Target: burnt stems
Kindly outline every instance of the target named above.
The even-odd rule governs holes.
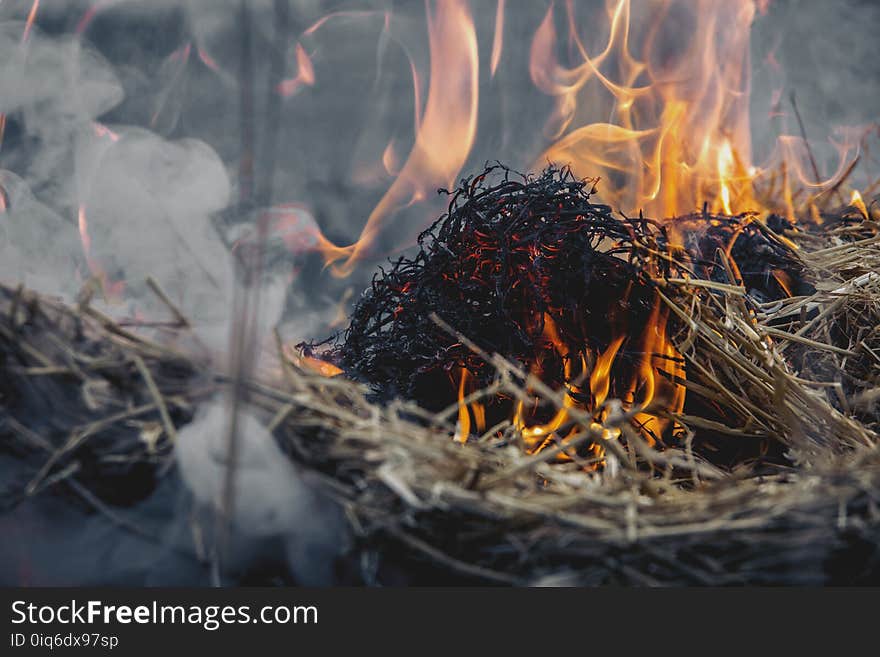
[[[657,303],[656,284],[669,276],[688,276],[729,282],[720,254],[726,252],[745,265],[739,270],[750,293],[761,301],[786,295],[777,277],[788,287],[800,285],[800,267],[784,243],[772,238],[767,228],[749,219],[699,214],[664,223],[616,215],[609,206],[591,202],[595,181],[576,179],[568,168],[550,167],[538,176],[525,176],[498,164],[463,182],[451,193],[447,213],[419,237],[416,255],[400,258],[375,276],[369,289],[356,304],[349,327],[340,340],[301,346],[307,351],[335,363],[353,377],[371,384],[380,398],[405,397],[435,411],[456,401],[462,367],[469,371],[469,390],[490,384],[495,370],[433,321],[432,312],[488,353],[498,353],[529,371],[540,370],[541,379],[557,389],[563,386],[565,361],[585,352],[588,369],[619,335],[625,336],[614,361],[608,398],[639,397],[631,386],[644,355],[645,333]],[[510,413],[509,400],[497,399],[489,408],[489,422]],[[547,337],[554,331],[563,347]],[[684,251],[670,245],[681,241]],[[577,400],[590,408],[589,399]],[[677,252],[675,259],[663,255]]]
[[[428,408],[440,409],[455,399],[452,372],[466,366],[479,386],[488,384],[494,373],[464,345],[459,343],[430,318],[432,312],[487,351],[501,354],[528,367],[540,352],[547,352],[543,339],[545,314],[551,315],[564,342],[601,349],[611,341],[611,332],[644,325],[650,313],[650,283],[642,268],[633,261],[632,240],[642,221],[623,222],[613,217],[610,207],[589,202],[593,182],[576,180],[568,170],[551,168],[536,178],[524,177],[497,165],[462,183],[451,195],[448,212],[419,237],[419,250],[412,258],[402,257],[375,277],[370,288],[357,304],[343,340],[324,355],[357,378],[373,383],[384,398],[398,395],[417,400]],[[545,366],[561,372],[561,363],[545,362]]]

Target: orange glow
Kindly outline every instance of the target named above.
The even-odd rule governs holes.
[[[456,440],[459,442],[466,442],[470,434],[470,415],[467,406],[463,401],[466,395],[466,387],[468,376],[468,369],[462,368],[460,372],[460,381],[458,391],[459,404],[458,411],[458,424],[456,432]]]
[[[325,377],[332,377],[343,373],[343,370],[331,363],[309,356],[303,356],[299,358],[300,364],[311,371]]]
[[[482,432],[486,429],[485,408],[480,402],[474,402],[469,405],[463,402],[470,392],[469,387],[470,373],[467,368],[461,368],[459,374],[458,397],[458,423],[456,431],[455,440],[462,443],[466,442],[471,432],[471,413],[473,414],[475,427],[478,432]]]
[[[548,313],[544,315],[544,336],[549,348],[563,361],[565,389],[562,405],[548,421],[536,422],[537,402],[529,405],[520,399],[515,405],[511,424],[520,431],[529,453],[536,453],[559,441],[564,443],[576,437],[582,429],[575,427],[562,434],[560,430],[570,419],[569,409],[576,409],[593,415],[592,429],[600,432],[604,440],[619,439],[620,431],[603,426],[607,412],[603,406],[611,394],[620,399],[624,410],[635,410],[633,424],[649,444],[654,445],[669,427],[669,421],[656,415],[654,411],[641,411],[656,403],[669,413],[681,413],[685,401],[684,368],[680,355],[666,335],[667,313],[662,311],[658,298],[640,338],[635,340],[622,333],[615,335],[603,350],[594,351],[583,345],[570,345],[563,339],[556,324]],[[629,345],[628,350],[638,349],[641,354],[635,368],[619,361],[624,344],[640,344],[637,348]],[[594,466],[603,462],[604,447],[594,444],[588,448],[589,457],[594,460]],[[531,373],[540,378],[542,374],[541,357],[531,366]],[[589,376],[589,403],[580,400],[587,399],[580,383]],[[571,456],[563,454],[559,459],[570,460]]]
[[[91,5],[86,11],[80,19],[77,24],[75,31],[78,34],[83,34],[91,23],[98,12],[98,5]]]
[[[643,210],[653,217],[671,217],[698,210],[706,203],[711,211],[731,214],[756,209],[749,172],[751,150],[748,117],[749,65],[749,31],[756,9],[751,0],[733,0],[729,2],[668,0],[653,4],[650,25],[640,25],[637,37],[642,46],[636,57],[631,46],[635,39],[630,0],[617,0],[607,4],[609,28],[607,44],[593,56],[582,41],[572,2],[565,4],[570,41],[577,52],[578,64],[570,69],[557,60],[557,38],[552,5],[533,38],[530,62],[531,77],[538,88],[556,98],[556,109],[547,126],[547,135],[556,140],[539,159],[571,165],[578,175],[600,176],[599,198],[628,213]],[[691,35],[684,43],[670,44],[671,33]],[[578,117],[603,117],[603,122],[575,124]]]
[[[370,214],[357,240],[348,246],[339,246],[320,234],[317,246],[334,276],[344,277],[352,272],[356,263],[367,254],[390,216],[400,209],[426,198],[440,187],[451,186],[461,171],[471,150],[476,134],[478,102],[478,51],[475,26],[466,0],[450,0],[428,10],[428,36],[430,59],[430,74],[427,98],[422,113],[418,90],[416,94],[417,121],[415,142],[396,179]],[[411,60],[414,84],[417,91],[420,85],[419,72]],[[320,22],[310,28],[311,33],[319,26]]]
[[[683,410],[685,398],[685,387],[679,383],[685,379],[684,368],[680,356],[666,335],[668,311],[661,311],[659,298],[654,307],[644,335],[643,358],[641,362],[639,375],[629,394],[633,404],[640,408],[648,408],[654,403],[657,390],[661,383],[671,386],[671,390],[662,404],[670,413],[679,413]],[[653,446],[666,430],[669,424],[667,420],[649,412],[640,412],[635,415],[634,422],[647,442]],[[658,372],[664,372],[668,377],[658,378]],[[638,402],[634,397],[639,394]]]
[[[720,193],[723,211],[728,215],[732,214],[730,190],[727,182],[731,179],[733,166],[733,157],[732,148],[728,140],[724,140],[723,144],[718,155],[718,170]]]
[[[705,205],[710,212],[730,214],[777,212],[792,220],[809,209],[809,199],[796,205],[794,188],[797,184],[816,195],[835,186],[857,158],[859,136],[852,130],[837,144],[838,164],[835,174],[822,180],[804,138],[783,134],[778,138],[776,148],[762,167],[753,164],[749,118],[750,72],[750,27],[757,12],[767,13],[767,0],[663,0],[635,4],[628,0],[606,0],[607,42],[594,54],[583,41],[588,17],[575,16],[575,2],[565,2],[569,50],[574,53],[574,66],[562,65],[553,4],[531,40],[530,73],[535,86],[555,99],[555,109],[545,126],[545,135],[553,141],[536,162],[536,169],[548,161],[570,165],[578,176],[601,177],[597,197],[629,215],[642,211],[658,219],[700,211]],[[774,114],[781,117],[781,90],[777,90]],[[771,51],[768,64],[779,67]]]
[[[78,228],[84,255],[92,276],[93,276],[103,283],[106,278],[103,270],[100,266],[92,257],[92,244],[87,221],[85,206],[80,204],[78,211]]]
[[[77,222],[80,237],[84,255],[92,277],[99,281],[103,292],[106,297],[112,299],[120,299],[125,288],[124,281],[111,281],[99,262],[92,257],[92,243],[88,225],[85,206],[81,204],[78,209]]]
[[[771,272],[775,280],[784,291],[787,296],[790,297],[794,296],[792,289],[792,281],[790,276],[785,271],[777,269]]]
[[[83,34],[89,27],[99,12],[109,8],[113,5],[125,0],[92,0],[92,4],[83,14],[77,23],[74,31],[78,34]]]
[[[293,95],[303,86],[314,86],[316,79],[313,64],[309,56],[301,44],[297,43],[295,49],[295,54],[298,72],[296,77],[281,81],[278,85],[278,92],[283,96],[288,97]]]
[[[853,191],[849,205],[857,209],[866,220],[870,220],[870,214],[866,205],[860,193],[857,190]]]
[[[21,40],[23,43],[27,41],[33,28],[40,5],[40,0],[34,0],[27,18],[25,28]]]
[[[490,77],[494,77],[499,64],[503,47],[504,15],[505,17],[505,0],[497,0],[497,4],[494,35],[490,60]]]
[[[84,254],[89,262],[91,258],[91,239],[88,230],[88,226],[85,209],[85,206],[80,205],[78,212],[78,228],[83,249]]]

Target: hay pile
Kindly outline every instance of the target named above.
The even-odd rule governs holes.
[[[880,573],[880,412],[880,224],[841,211],[821,229],[778,236],[798,243],[802,274],[815,288],[811,294],[770,301],[749,296],[731,269],[728,281],[651,273],[652,284],[679,326],[672,339],[686,363],[688,395],[715,401],[724,412],[714,416],[682,414],[674,419],[685,429],[683,440],[660,451],[648,446],[629,421],[638,410],[612,406],[605,425],[619,428],[626,441],[605,441],[607,465],[596,473],[556,461],[561,445],[527,456],[508,431],[490,432],[464,446],[453,442],[458,405],[433,413],[400,399],[379,404],[364,384],[310,374],[279,353],[279,373],[270,380],[244,381],[248,401],[260,410],[289,457],[315,473],[346,512],[356,539],[347,566],[349,578],[362,583],[665,584],[877,583]],[[0,445],[21,457],[21,478],[2,492],[5,505],[50,489],[71,492],[98,511],[124,518],[124,504],[148,493],[153,482],[170,468],[176,431],[202,399],[230,385],[230,378],[195,359],[138,336],[83,303],[72,308],[22,289],[0,288]],[[550,407],[562,407],[563,397],[510,360],[485,350],[436,314],[430,321],[493,368],[489,394],[523,395],[526,388]],[[754,441],[781,446],[787,464],[758,470],[748,460],[723,468],[694,446],[700,431],[732,443]],[[570,421],[581,424],[583,440],[599,440],[592,416],[572,410]],[[671,262],[674,271],[693,270],[693,262]],[[651,240],[635,240],[636,249],[653,249]],[[143,482],[136,491],[126,488],[132,480]]]

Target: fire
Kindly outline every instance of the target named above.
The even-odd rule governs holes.
[[[382,159],[383,166],[387,174],[393,176],[397,175],[399,172],[399,165],[396,151],[394,145],[394,141],[392,138],[388,143],[383,152]]]
[[[766,13],[767,3],[754,0],[659,0],[649,3],[633,3],[629,0],[606,0],[605,21],[577,13],[588,11],[570,0],[550,5],[531,39],[528,71],[535,86],[556,101],[544,129],[549,144],[532,163],[538,171],[548,162],[571,166],[577,175],[600,178],[599,198],[619,211],[664,219],[703,210],[726,215],[779,213],[793,221],[810,211],[810,202],[839,182],[856,156],[856,135],[848,135],[838,145],[838,171],[823,180],[803,137],[780,133],[776,148],[761,166],[753,162],[750,126],[750,30],[756,15]],[[368,217],[356,241],[344,246],[320,234],[316,248],[335,277],[349,276],[357,262],[374,253],[376,242],[397,212],[427,198],[435,189],[452,185],[469,158],[476,137],[479,79],[479,51],[473,18],[468,0],[427,4],[429,75],[408,54],[414,89],[415,142],[408,156],[399,158],[390,139],[381,157],[382,168],[395,179]],[[287,96],[316,81],[313,62],[301,44],[296,45],[297,76],[282,83],[278,90]],[[504,56],[505,0],[497,0],[489,61],[489,78],[495,77]],[[380,18],[380,11],[342,11],[326,15],[301,34],[302,40],[313,36],[332,19]],[[391,37],[391,12],[384,12],[383,40]],[[799,200],[794,189],[799,184],[813,195]],[[568,34],[556,34],[560,17]],[[778,107],[774,110],[784,119],[790,114]],[[782,89],[775,92],[781,105]],[[420,89],[429,88],[425,99]]]
[[[605,441],[620,438],[620,429],[606,427],[607,413],[606,403],[612,390],[621,399],[623,410],[633,411],[633,425],[650,445],[656,444],[668,430],[671,422],[657,414],[652,405],[659,402],[666,412],[674,414],[682,412],[685,397],[683,360],[666,334],[667,316],[657,300],[640,338],[641,356],[634,369],[618,361],[618,357],[629,336],[618,332],[602,350],[592,350],[582,345],[568,344],[562,337],[551,315],[544,313],[544,336],[548,351],[562,359],[564,375],[562,406],[546,421],[538,421],[539,411],[538,398],[532,405],[520,400],[516,402],[511,422],[521,435],[529,453],[537,453],[557,443],[564,444],[579,436],[581,430],[577,427],[565,429],[571,418],[570,408],[592,415],[591,429],[599,433]],[[472,391],[467,384],[470,377],[467,369],[461,368],[457,396],[459,401],[456,440],[464,443],[471,432],[471,417],[476,418],[479,431],[485,431],[485,406],[478,402],[466,403],[466,398]],[[605,449],[599,443],[588,446],[588,467],[596,467],[604,462]],[[545,374],[540,354],[531,366],[531,373],[544,381]],[[562,460],[572,460],[573,456],[564,452],[558,457]],[[619,384],[628,379],[626,387]]]
[[[124,281],[112,281],[101,265],[92,255],[92,243],[88,225],[85,205],[81,204],[78,209],[77,218],[77,224],[84,255],[90,271],[93,278],[97,280],[101,285],[102,292],[109,299],[117,299],[121,298],[125,286]]]
[[[412,61],[416,114],[416,141],[393,183],[370,214],[357,241],[346,246],[337,245],[321,234],[317,248],[323,255],[333,274],[340,277],[349,276],[357,262],[369,252],[390,216],[402,208],[425,199],[439,187],[450,187],[462,169],[471,151],[476,135],[478,102],[479,59],[475,24],[467,0],[450,0],[428,10],[428,41],[430,57],[428,92],[423,109],[419,91],[421,74]],[[297,80],[314,80],[314,72],[297,50],[300,72]],[[307,30],[306,34],[312,34],[331,17],[326,17]],[[390,155],[384,162],[393,171]]]
[[[331,363],[309,356],[303,356],[300,360],[301,365],[310,370],[325,377],[331,377],[336,376],[342,373],[341,369]]]
[[[289,97],[293,95],[303,86],[314,86],[316,79],[312,60],[301,44],[297,43],[295,49],[295,55],[298,73],[295,77],[284,80],[278,85],[278,91],[282,96]]]
[[[39,10],[40,2],[39,0],[34,0],[26,20],[26,25],[21,39],[23,43],[27,41],[32,30]]]
[[[575,14],[574,3],[565,3],[569,43],[575,55],[573,66],[561,64],[554,18],[558,9],[551,5],[531,44],[530,72],[536,87],[556,99],[556,107],[546,126],[547,136],[554,140],[537,161],[571,165],[579,175],[601,177],[600,195],[604,201],[627,213],[645,212],[649,217],[668,218],[702,210],[728,214],[778,212],[792,220],[809,206],[795,207],[793,189],[796,184],[818,194],[833,187],[856,157],[858,137],[848,134],[838,146],[837,172],[824,180],[808,147],[797,107],[792,103],[802,136],[779,135],[777,147],[763,166],[753,164],[749,117],[750,77],[749,35],[756,10],[765,13],[767,4],[750,0],[669,0],[635,5],[628,0],[607,1],[608,35],[603,47],[593,55],[584,39],[584,27],[593,25]],[[757,193],[766,187],[772,193]],[[782,171],[781,189],[777,177]]]
[[[724,212],[729,215],[733,214],[730,190],[728,183],[731,177],[733,165],[733,155],[732,148],[729,141],[725,140],[723,145],[719,152],[718,159],[718,172],[721,202]]]
[[[493,77],[497,71],[500,60],[503,47],[504,18],[505,14],[505,0],[497,0],[497,4],[495,24],[495,28],[492,46],[490,64],[490,76]]]
[[[329,378],[342,374],[342,370],[338,367],[331,363],[306,353],[300,353],[298,349],[292,345],[288,344],[281,344],[281,354],[282,358],[304,369],[316,374]]]
[[[857,209],[866,220],[870,220],[870,214],[866,205],[861,195],[858,190],[854,190],[849,204],[852,207]]]
[[[654,217],[678,216],[708,206],[709,211],[731,213],[755,210],[749,171],[751,150],[748,117],[749,65],[749,31],[756,9],[751,0],[681,2],[673,0],[652,5],[649,25],[637,24],[629,0],[619,0],[608,5],[609,32],[607,43],[598,54],[590,55],[572,3],[565,4],[569,35],[576,50],[576,66],[566,67],[557,60],[557,37],[554,22],[555,8],[551,6],[533,39],[530,68],[535,85],[556,98],[556,110],[546,129],[556,140],[540,159],[570,164],[582,175],[601,176],[603,183],[600,193],[605,201],[627,212],[642,210]],[[605,117],[601,123],[574,124],[581,117]],[[671,34],[684,37],[684,43],[672,43]]]
[[[99,137],[104,137],[108,138],[113,142],[118,142],[120,138],[119,134],[113,131],[105,125],[97,122],[93,122],[93,130],[95,135]]]

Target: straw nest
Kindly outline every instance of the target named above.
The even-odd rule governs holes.
[[[618,427],[626,441],[604,441],[608,463],[598,472],[555,459],[563,444],[526,456],[509,427],[463,445],[454,442],[456,406],[434,415],[402,400],[376,405],[366,387],[340,377],[326,378],[301,369],[278,348],[275,373],[240,382],[249,403],[258,408],[287,455],[310,472],[346,512],[354,537],[347,568],[358,582],[474,582],[516,584],[696,584],[876,582],[880,573],[880,412],[880,226],[871,220],[850,220],[812,231],[791,233],[815,294],[759,304],[736,283],[672,278],[658,283],[663,302],[682,327],[673,338],[686,363],[688,394],[715,400],[726,409],[723,421],[688,415],[675,418],[686,429],[681,441],[658,452],[633,431],[629,416],[639,411],[611,403],[606,425]],[[0,287],[0,441],[21,460],[20,477],[2,490],[6,506],[50,489],[68,492],[124,523],[126,505],[149,494],[157,479],[172,469],[176,432],[202,400],[231,385],[232,377],[160,340],[148,340],[97,311],[86,297],[74,307],[20,288]],[[757,469],[748,461],[723,469],[693,446],[702,431],[730,441],[764,440],[779,446],[786,463]],[[526,387],[549,405],[562,405],[562,397],[503,358],[472,346],[475,353],[498,372],[489,394],[522,395]],[[583,426],[579,440],[601,440],[591,417],[571,409],[570,420]],[[190,330],[177,312],[168,333]],[[435,316],[436,325],[454,334],[457,329]]]

